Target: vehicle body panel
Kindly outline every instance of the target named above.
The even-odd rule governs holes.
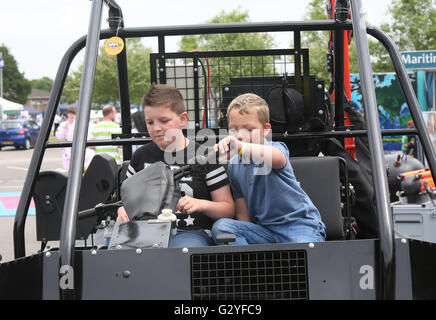
[[[36,143],[40,128],[34,121],[30,120],[20,121],[13,120],[11,121],[4,121],[0,122],[0,147],[9,146],[21,147],[26,148],[26,140],[30,141],[28,147],[33,147]]]

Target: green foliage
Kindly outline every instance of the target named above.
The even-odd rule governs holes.
[[[274,40],[272,36],[266,33],[258,33],[238,34],[216,34],[192,36],[184,36],[179,43],[179,47],[181,51],[190,51],[194,50],[205,51],[220,51],[243,50],[260,50],[274,48]],[[238,57],[230,58],[209,58],[211,66],[212,78],[212,87],[218,87],[229,81],[229,77],[248,77],[265,75],[266,76],[275,74],[275,70],[272,62],[273,58],[251,57]],[[248,11],[244,11],[239,7],[229,12],[221,11],[218,15],[204,23],[231,23],[250,22]]]
[[[81,76],[83,68],[83,62],[78,68],[78,70],[74,71],[70,70],[70,72],[66,79],[62,93],[61,103],[68,103],[68,104],[76,102],[78,99],[80,86]]]
[[[378,26],[392,38],[400,34],[399,50],[430,50],[436,48],[436,0],[393,0],[388,10],[392,17],[392,23]],[[305,32],[302,37],[302,46],[310,49],[310,68],[311,74],[315,74],[317,78],[328,81],[329,77],[327,71],[326,56],[327,52],[328,32]],[[393,72],[394,68],[387,52],[383,45],[373,38],[368,36],[371,57],[372,69],[374,73]],[[326,0],[311,0],[307,6],[305,19],[310,20],[322,20],[327,19]],[[353,38],[349,48],[349,53],[350,73],[358,73],[357,55]]]
[[[50,92],[53,86],[54,80],[48,77],[44,77],[39,79],[30,80],[31,87],[35,89],[45,90],[46,91]]]
[[[179,46],[180,50],[185,51],[197,50],[206,51],[239,50],[262,49],[270,48],[275,44],[273,39],[268,33],[253,33],[249,34],[213,34],[209,35],[187,36],[182,37]],[[244,11],[239,7],[229,12],[222,11],[215,17],[205,22],[206,23],[228,23],[249,22],[250,19],[247,11]]]
[[[393,22],[390,26],[391,33],[400,35],[400,39],[399,46],[400,50],[430,50],[436,48],[436,0],[392,0],[392,1],[389,7],[389,11],[393,18]]]
[[[372,37],[368,37],[369,50],[371,55],[371,59],[372,69],[374,73],[379,73],[394,72],[394,68],[392,62],[388,53],[384,46],[377,40],[373,39]],[[384,24],[379,27],[385,32],[388,32],[389,26],[386,24]],[[357,56],[354,48],[354,55],[356,60],[355,65],[357,66]],[[358,70],[356,67],[356,69],[355,74]]]
[[[12,101],[22,104],[26,104],[27,97],[31,90],[31,86],[29,81],[25,78],[24,73],[20,72],[18,68],[18,65],[14,57],[9,53],[9,50],[3,43],[0,47],[5,63],[2,74],[3,88],[3,98]]]
[[[128,79],[129,83],[130,102],[134,104],[139,104],[142,97],[149,88],[150,81],[149,58],[151,51],[149,48],[145,48],[137,38],[126,39],[125,47],[127,51]],[[118,75],[116,57],[107,54],[102,45],[98,56],[93,91],[93,103],[102,104],[110,101],[114,102],[119,100]],[[80,86],[80,82],[83,69],[83,62],[76,71],[70,72],[65,84],[63,92],[63,102],[68,103],[72,103],[78,100]]]
[[[309,52],[310,74],[315,75],[316,78],[322,80],[327,84],[330,82],[327,66],[327,53],[329,37],[329,33],[325,31],[319,31],[315,32],[302,32],[302,42],[301,44],[302,48],[309,48]],[[311,0],[307,6],[305,17],[306,20],[327,20],[326,0]]]
[[[392,17],[392,23],[388,24],[383,24],[379,27],[394,40],[399,36],[399,41],[398,45],[400,51],[413,50],[430,50],[436,48],[436,0],[393,0],[388,8],[388,12]],[[381,43],[369,36],[369,47],[371,55],[373,72],[393,72],[394,68],[388,53]]]

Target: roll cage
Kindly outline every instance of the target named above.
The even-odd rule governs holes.
[[[433,177],[436,172],[436,157],[419,108],[418,103],[399,53],[394,43],[385,33],[375,26],[366,25],[362,15],[360,0],[338,1],[335,18],[331,20],[313,21],[248,23],[203,24],[197,25],[133,28],[124,27],[122,10],[114,0],[93,0],[90,16],[88,34],[78,39],[67,51],[61,61],[54,84],[19,202],[14,225],[14,252],[17,259],[25,256],[25,243],[24,234],[26,218],[36,181],[46,148],[72,146],[71,166],[69,172],[60,238],[59,265],[74,265],[74,246],[79,196],[85,150],[86,146],[123,144],[123,156],[125,160],[131,158],[131,144],[144,144],[151,139],[136,138],[131,133],[131,121],[126,52],[124,49],[117,57],[119,92],[122,121],[122,134],[118,139],[103,141],[87,141],[87,133],[91,107],[92,91],[100,40],[110,38],[117,33],[122,39],[144,37],[158,37],[158,52],[151,56],[156,63],[152,69],[154,81],[162,83],[167,83],[167,69],[166,60],[175,54],[166,52],[165,45],[165,37],[189,35],[270,32],[293,32],[294,38],[295,72],[300,83],[306,80],[299,67],[302,58],[301,31],[332,31],[335,39],[333,48],[335,98],[334,110],[335,114],[334,130],[318,132],[301,132],[275,136],[282,139],[299,140],[318,138],[335,137],[341,139],[352,137],[367,136],[369,145],[373,177],[377,215],[379,248],[377,258],[379,287],[377,294],[378,298],[390,299],[395,297],[395,256],[394,233],[383,153],[382,136],[389,135],[416,134],[419,138]],[[380,41],[389,53],[412,116],[416,129],[388,130],[380,130],[376,100],[367,39],[368,34]],[[72,60],[85,47],[84,71],[81,80],[74,142],[48,143],[50,132]],[[343,33],[349,30],[353,30],[356,43],[360,77],[365,107],[366,130],[354,130],[344,125],[344,78]],[[103,4],[109,8],[109,29],[101,30],[101,23]],[[206,54],[193,52],[180,55],[197,61]],[[61,290],[61,298],[72,298],[71,290]],[[196,113],[195,120],[196,129],[199,129],[201,116]],[[348,18],[348,9],[350,5],[353,18],[351,22]]]

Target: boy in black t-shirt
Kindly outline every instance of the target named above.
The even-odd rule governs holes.
[[[128,178],[152,163],[159,161],[165,162],[173,169],[177,169],[182,165],[187,164],[187,160],[194,158],[199,145],[184,136],[182,130],[188,119],[182,96],[177,89],[168,85],[152,85],[149,93],[144,96],[142,103],[146,120],[146,125],[152,141],[136,150],[130,162],[127,172]],[[170,237],[169,247],[188,247],[213,245],[209,232],[214,221],[220,218],[232,218],[234,214],[234,206],[226,170],[221,165],[207,165],[205,177],[193,176],[184,177],[180,182],[182,197],[179,201],[176,210],[178,234]],[[129,220],[123,207],[118,210],[118,221],[125,221]]]

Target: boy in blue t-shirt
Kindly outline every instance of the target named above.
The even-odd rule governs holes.
[[[300,186],[294,175],[289,159],[289,150],[283,142],[270,142],[265,139],[271,128],[269,121],[269,109],[265,100],[254,94],[244,94],[234,99],[228,107],[227,116],[230,135],[219,142],[215,147],[215,151],[230,157],[228,168],[229,177],[236,208],[236,220],[225,218],[217,220],[212,227],[212,233],[214,241],[219,233],[235,233],[236,239],[235,245],[289,242],[320,242],[325,240],[325,226],[321,219],[319,212],[310,199]]]

